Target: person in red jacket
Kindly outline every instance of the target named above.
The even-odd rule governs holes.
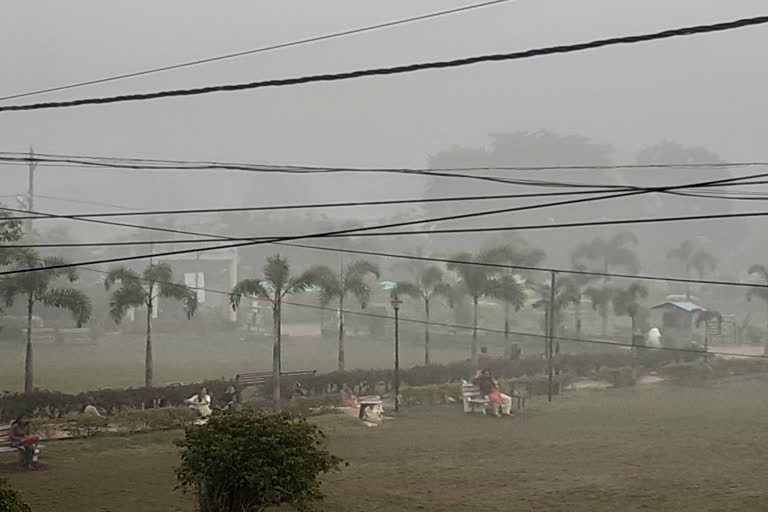
[[[489,370],[480,370],[476,376],[473,382],[488,399],[490,403],[494,405],[494,411],[500,406],[503,415],[511,415],[512,400],[511,396],[501,393],[495,380],[492,378]]]
[[[23,462],[26,467],[31,469],[34,461],[35,454],[39,440],[39,436],[31,434],[31,422],[25,415],[20,415],[12,424],[10,435],[10,442],[11,446],[22,451],[23,455]]]

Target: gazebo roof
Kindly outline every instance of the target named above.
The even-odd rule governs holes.
[[[668,306],[672,306],[690,313],[698,311],[706,311],[706,308],[703,307],[691,302],[683,301],[668,301],[652,307],[651,309],[659,309],[664,308]]]

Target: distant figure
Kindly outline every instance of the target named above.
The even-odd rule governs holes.
[[[223,400],[224,404],[222,408],[223,410],[227,410],[235,406],[237,399],[237,395],[236,390],[234,386],[229,386],[225,391],[223,396]]]
[[[10,443],[11,447],[17,448],[22,451],[23,459],[23,463],[28,469],[32,469],[39,440],[39,437],[31,433],[31,421],[24,415],[20,415],[12,424],[10,435]]]
[[[100,417],[101,415],[97,408],[91,404],[89,402],[83,409],[82,413],[85,415],[98,416]]]
[[[491,376],[489,370],[479,370],[474,378],[473,382],[479,389],[482,394],[486,396],[491,404],[494,404],[494,413],[498,414],[498,406],[501,406],[503,415],[511,415],[512,400],[511,396],[501,393],[496,382]]]
[[[306,396],[306,391],[303,387],[303,386],[300,382],[296,382],[292,390],[290,395],[292,399],[297,398],[302,398]]]
[[[489,359],[489,357],[488,350],[486,346],[482,346],[480,352],[478,356],[479,363],[484,367],[487,367]]]
[[[198,394],[186,400],[186,402],[190,408],[197,409],[203,418],[209,417],[212,413],[211,407],[212,399],[204,386]]]
[[[351,390],[347,384],[343,384],[340,393],[342,405],[344,407],[358,407],[358,401],[357,397],[353,394]]]
[[[646,346],[651,347],[658,348],[662,346],[661,341],[661,334],[658,328],[654,328],[650,329],[646,337]]]

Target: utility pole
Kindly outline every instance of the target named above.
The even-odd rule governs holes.
[[[34,210],[34,175],[37,164],[35,157],[34,151],[30,146],[28,165],[28,180],[27,203],[27,208],[31,215]],[[26,230],[27,234],[31,234],[33,221],[30,218],[26,223]]]
[[[549,308],[547,335],[548,350],[547,351],[548,381],[548,402],[552,402],[553,382],[553,348],[555,307],[556,272],[551,272],[551,283],[549,303]]]
[[[395,411],[399,413],[399,407],[400,395],[399,391],[400,385],[400,372],[399,349],[399,309],[402,302],[397,295],[392,297],[391,303],[394,310],[395,324],[394,339],[395,343],[394,350],[394,384],[395,406]]]

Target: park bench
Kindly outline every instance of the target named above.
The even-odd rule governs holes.
[[[11,446],[10,442],[11,424],[7,424],[5,425],[0,425],[0,454],[9,453],[17,454],[20,462],[22,459],[22,454],[21,449]],[[39,445],[35,452],[33,461],[37,463],[41,445]]]
[[[249,373],[236,374],[235,379],[237,386],[241,388],[263,384],[272,377],[273,373],[271,372],[253,372]],[[284,377],[286,376],[291,377],[311,375],[315,375],[317,370],[305,370],[303,371],[281,372],[280,375]]]
[[[481,392],[477,386],[462,379],[461,387],[463,404],[465,413],[470,413],[479,412],[485,415],[489,406],[490,402]]]

